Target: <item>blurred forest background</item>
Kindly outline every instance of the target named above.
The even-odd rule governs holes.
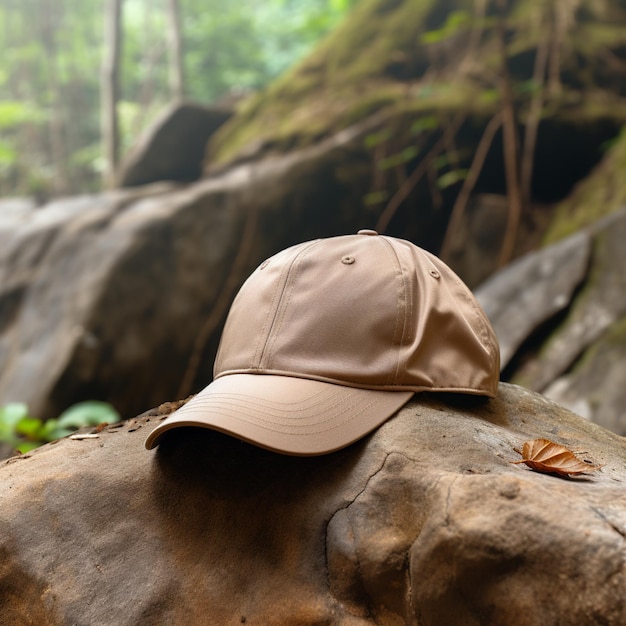
[[[116,106],[119,123],[119,154],[124,154],[167,103],[182,97],[203,103],[230,102],[261,88],[302,57],[340,21],[354,0],[177,0],[1,0],[0,9],[0,196],[21,195],[51,197],[99,189],[106,167],[102,130],[110,70],[110,59],[113,34],[109,28],[115,12],[119,11],[119,70]]]

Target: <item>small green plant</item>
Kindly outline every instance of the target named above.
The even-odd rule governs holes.
[[[57,418],[50,419],[45,421],[30,416],[26,405],[22,403],[10,403],[0,408],[0,442],[8,444],[19,453],[25,453],[44,444],[69,435],[76,430],[85,426],[96,426],[103,423],[113,423],[120,420],[120,416],[112,406],[104,402],[96,401],[86,401],[74,405],[67,409]]]

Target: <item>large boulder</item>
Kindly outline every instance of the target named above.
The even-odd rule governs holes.
[[[591,238],[587,232],[580,232],[553,245],[529,254],[515,261],[480,285],[475,292],[479,301],[497,332],[500,348],[501,368],[506,367],[522,344],[543,324],[568,307],[576,290],[586,277],[589,266]]]
[[[546,395],[579,414],[619,434],[626,435],[626,387],[624,383],[626,379],[626,315],[614,324],[584,351],[583,356],[575,367],[549,385],[545,391]]]
[[[482,284],[476,293],[491,320],[501,345],[501,361],[510,379],[531,389],[542,392],[580,414],[616,432],[626,435],[625,394],[623,382],[626,378],[626,359],[624,351],[624,321],[626,317],[626,247],[626,209],[621,209],[579,232],[518,260]]]
[[[420,394],[367,439],[336,453],[309,459],[270,453],[209,430],[173,430],[155,453],[143,449],[145,436],[168,413],[168,408],[110,427],[88,439],[65,439],[0,464],[0,624],[155,626],[177,624],[312,625],[317,624],[447,626],[622,626],[626,621],[626,564],[623,557],[626,538],[626,441],[521,387],[502,384],[495,400]],[[545,436],[580,453],[604,469],[566,480],[512,464],[523,441]]]
[[[214,107],[212,108],[189,102],[181,102],[170,105],[152,124],[124,160],[118,178],[120,187],[129,187],[164,181],[191,182],[201,177],[204,152],[209,138],[234,114],[231,109]]]
[[[592,343],[601,338],[608,329],[626,315],[626,249],[626,208],[599,221],[593,229],[592,252],[585,281],[572,301],[565,318],[550,334],[543,346],[539,357],[524,364],[517,375],[532,389],[542,390],[559,376],[569,371],[576,361]]]

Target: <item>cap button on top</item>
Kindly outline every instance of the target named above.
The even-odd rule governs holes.
[[[377,236],[380,234],[376,231],[371,229],[362,229],[357,232],[358,235],[361,235]]]

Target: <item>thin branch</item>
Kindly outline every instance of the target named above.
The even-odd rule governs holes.
[[[374,192],[384,189],[385,177],[382,170],[378,165],[385,157],[386,153],[386,142],[380,142],[374,150],[372,181],[372,187],[371,191]]]
[[[375,228],[380,233],[385,232],[391,220],[399,207],[406,199],[422,177],[427,171],[433,158],[442,150],[456,133],[465,118],[465,114],[459,111],[450,125],[424,158],[420,162],[416,168],[406,180],[402,186],[398,189],[381,214]]]
[[[433,167],[429,167],[427,173],[428,183],[433,206],[435,210],[439,210],[443,205],[443,198],[442,193],[440,189],[437,184],[437,173]]]
[[[405,183],[407,178],[405,167],[402,165],[398,165],[394,167],[394,173],[398,187]]]
[[[533,82],[536,90],[531,101],[526,125],[520,173],[520,182],[522,197],[525,206],[528,206],[531,199],[532,175],[538,131],[544,100],[544,83],[547,66],[550,39],[549,32],[538,44],[533,73]]]
[[[445,261],[449,257],[452,244],[452,239],[454,235],[458,230],[460,223],[463,214],[470,196],[475,186],[483,167],[487,155],[497,131],[502,126],[502,113],[498,112],[492,118],[486,126],[477,148],[467,176],[453,206],[440,253],[441,258]]]

